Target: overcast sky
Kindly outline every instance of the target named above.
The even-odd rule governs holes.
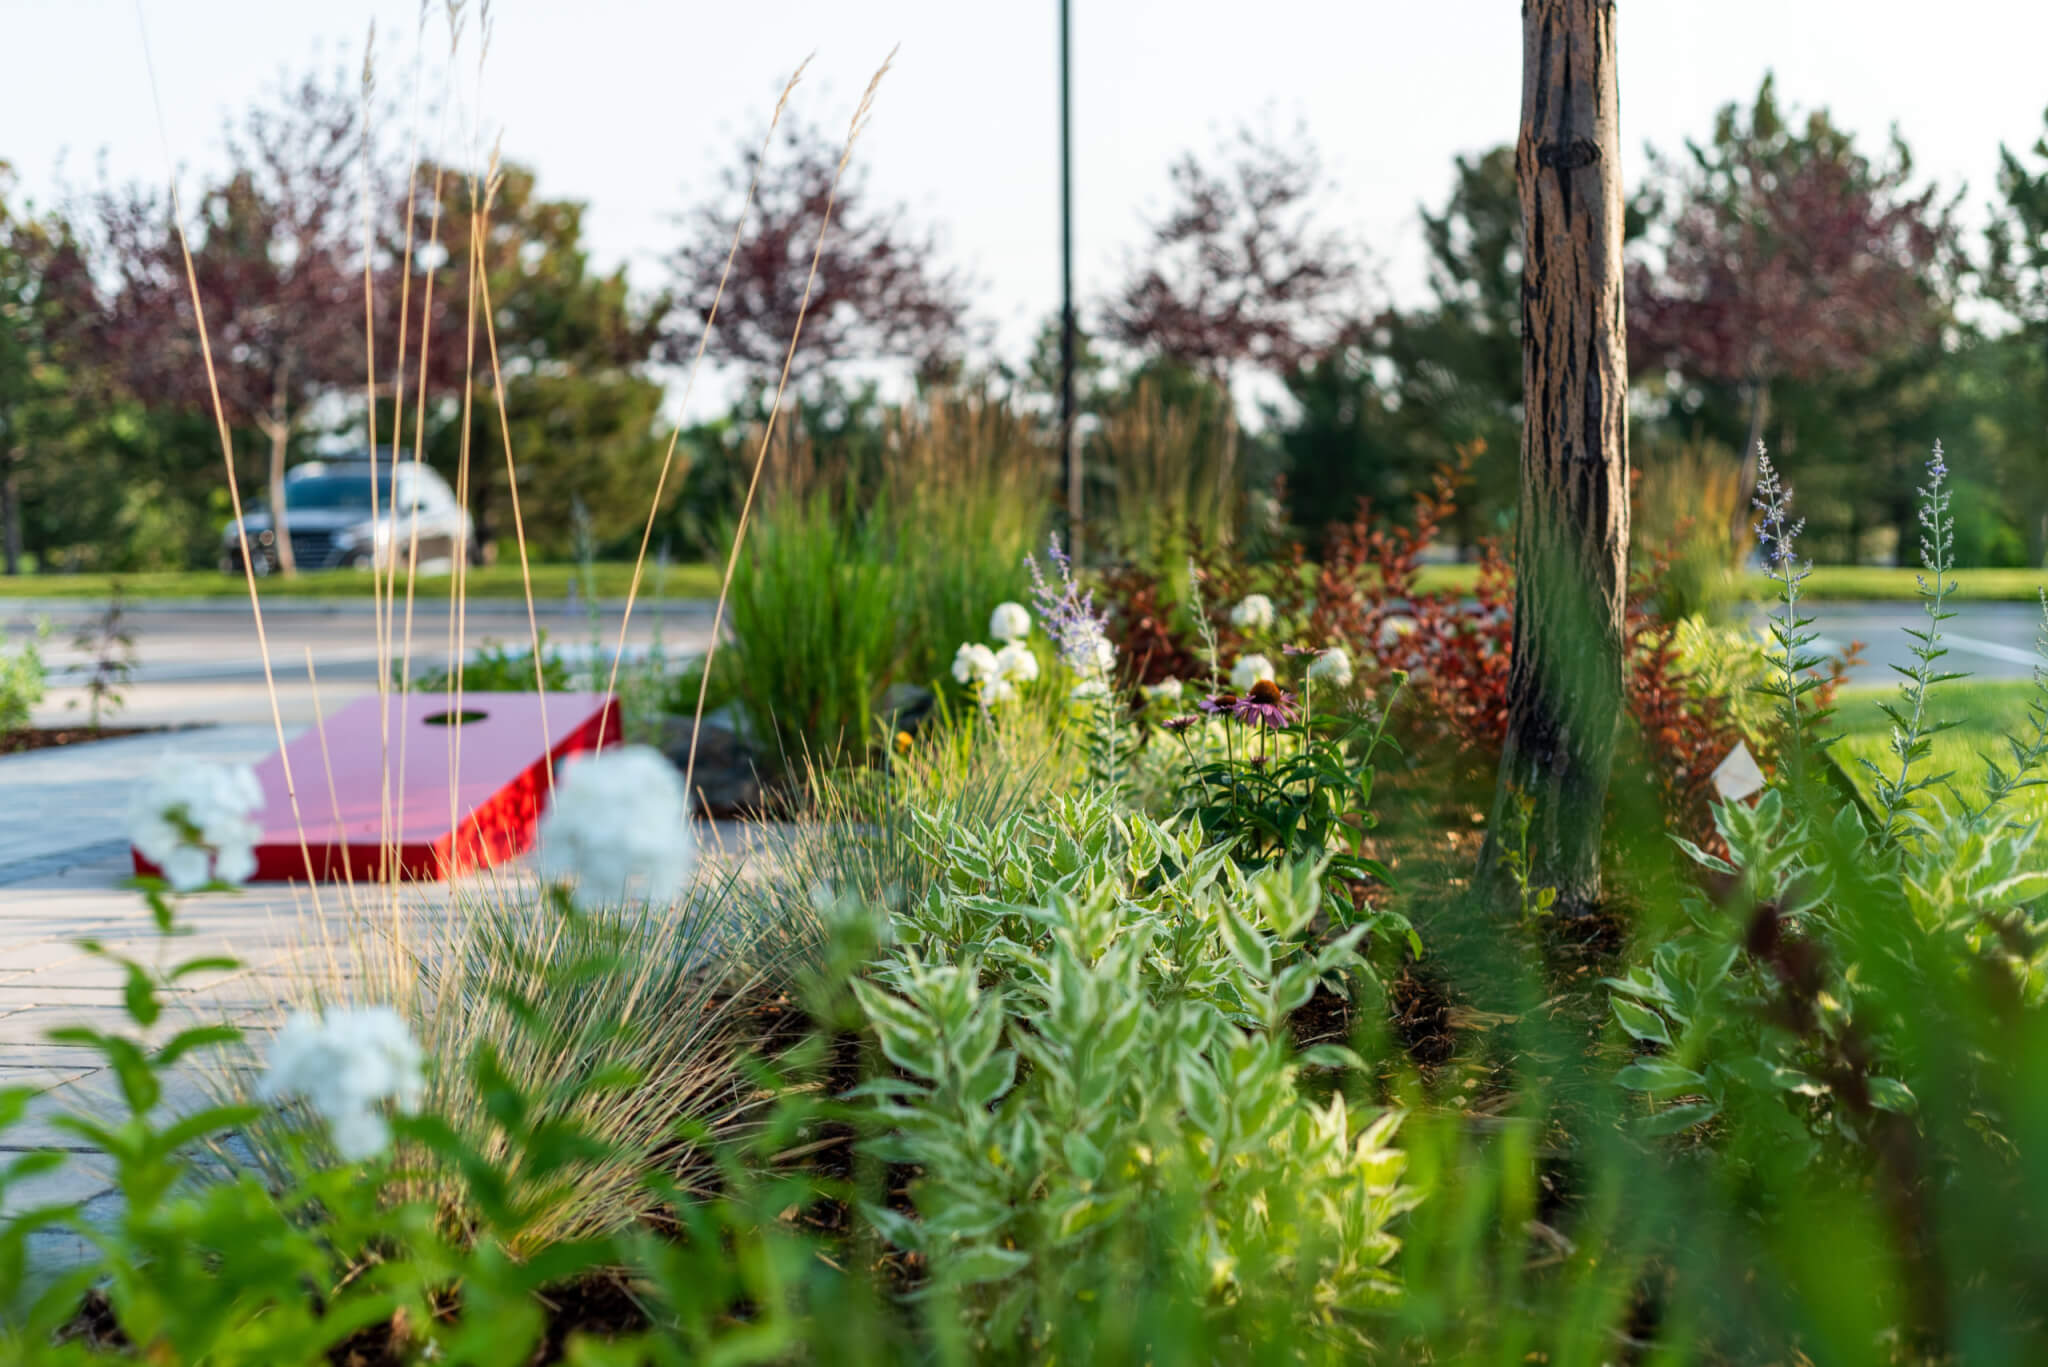
[[[600,262],[628,261],[641,285],[652,286],[678,211],[715,186],[716,166],[762,124],[788,72],[808,53],[817,57],[795,100],[803,115],[837,130],[889,48],[902,45],[861,152],[874,190],[938,224],[950,256],[978,281],[974,304],[1012,357],[1058,304],[1056,0],[498,0],[480,100],[484,126],[502,132],[506,155],[537,167],[544,193],[589,200],[588,234]],[[1110,288],[1163,198],[1168,161],[1251,117],[1306,123],[1335,182],[1331,211],[1357,229],[1399,297],[1420,291],[1422,245],[1415,209],[1447,194],[1452,156],[1513,139],[1519,104],[1519,3],[1503,0],[1073,0],[1078,282],[1085,301]],[[1766,69],[1776,70],[1782,99],[1803,108],[1825,104],[1874,151],[1895,122],[1912,145],[1920,171],[1950,189],[1967,180],[1972,223],[1992,191],[1998,144],[2032,145],[2048,102],[2048,4],[2023,0],[1623,0],[1619,28],[1624,171],[1631,185],[1645,170],[1644,142],[1672,149],[1706,132],[1718,105],[1752,96]],[[135,0],[0,0],[0,155],[46,201],[59,177],[87,183],[102,152],[115,179],[165,174]],[[414,58],[417,0],[142,0],[172,156],[191,175],[217,164],[220,120],[290,70],[357,60],[372,17],[389,89]],[[429,55],[446,52],[436,0]]]

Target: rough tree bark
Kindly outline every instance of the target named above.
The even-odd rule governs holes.
[[[281,399],[273,408],[272,416],[261,423],[261,429],[269,441],[268,480],[268,505],[278,572],[286,577],[296,574],[296,564],[289,534],[289,511],[285,500],[284,488],[291,427],[282,415],[283,405]]]
[[[1502,838],[1512,838],[1518,801],[1534,802],[1527,849],[1531,882],[1557,890],[1560,911],[1583,912],[1599,902],[1602,818],[1623,694],[1624,597],[1629,526],[1622,234],[1614,0],[1525,0],[1523,100],[1516,169],[1526,250],[1522,299],[1524,411],[1516,553],[1517,588],[1507,732],[1481,874],[1489,882],[1501,872]]]
[[[0,451],[0,562],[5,574],[10,577],[19,575],[23,550],[20,500],[15,471],[22,459],[18,453]]]

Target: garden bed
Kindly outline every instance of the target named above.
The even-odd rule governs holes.
[[[31,727],[0,733],[0,756],[160,732],[170,729],[162,726],[47,727]]]

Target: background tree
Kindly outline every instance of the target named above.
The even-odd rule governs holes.
[[[863,170],[856,162],[831,190],[841,148],[814,126],[791,120],[778,140],[781,151],[759,165],[759,138],[744,143],[744,156],[722,174],[716,196],[683,220],[684,240],[669,260],[673,293],[681,305],[670,317],[662,351],[673,362],[693,356],[732,247],[734,220],[758,167],[760,177],[708,343],[708,354],[774,381],[795,330],[829,198],[832,215],[791,369],[792,385],[803,388],[825,368],[844,361],[907,360],[922,377],[952,371],[965,340],[967,310],[961,277],[941,266],[935,235],[912,227],[907,208],[873,206]]]
[[[1515,160],[1525,243],[1521,339],[1525,393],[1508,725],[1482,869],[1498,871],[1502,833],[1513,829],[1520,802],[1534,802],[1527,852],[1531,881],[1557,890],[1559,907],[1586,911],[1599,901],[1603,812],[1622,700],[1624,601],[1628,546],[1627,368],[1623,305],[1624,207],[1620,180],[1614,3],[1610,0],[1527,0],[1523,7],[1523,102]]]
[[[10,208],[11,172],[0,162],[0,562],[9,576],[20,573],[24,549],[23,506],[28,480],[73,454],[87,396],[86,328],[97,306],[83,249],[63,218]]]
[[[1936,203],[1933,187],[1910,194],[1911,157],[1895,135],[1887,161],[1873,164],[1821,110],[1797,127],[1780,112],[1771,76],[1766,76],[1747,117],[1733,104],[1722,108],[1709,144],[1688,144],[1691,166],[1660,165],[1669,218],[1655,240],[1657,261],[1639,258],[1629,268],[1630,349],[1639,367],[1671,367],[1690,379],[1740,387],[1749,414],[1734,540],[1746,535],[1758,440],[1764,436],[1774,382],[1868,372],[1878,361],[1932,340],[1945,314],[1935,269],[1951,238],[1947,208]]]
[[[1504,531],[1512,513],[1521,401],[1520,299],[1522,266],[1520,214],[1512,148],[1502,145],[1475,158],[1455,158],[1453,190],[1440,211],[1421,210],[1432,303],[1416,310],[1387,310],[1285,377],[1295,412],[1273,415],[1290,472],[1288,486],[1296,522],[1309,532],[1368,497],[1383,513],[1397,511],[1458,448],[1478,449],[1473,482],[1450,530],[1468,548],[1483,534]]]
[[[308,75],[227,129],[228,176],[200,196],[187,229],[223,404],[233,427],[261,435],[280,569],[293,572],[288,511],[278,498],[293,441],[307,431],[323,398],[361,392],[364,352],[362,263],[366,178],[374,215],[392,202],[373,148],[365,178],[365,131],[359,93],[344,77],[327,84]],[[99,219],[112,286],[103,318],[102,345],[128,388],[142,402],[155,408],[210,411],[209,385],[180,246],[167,196],[140,188],[102,194]]]
[[[2023,519],[2028,564],[2039,567],[2048,556],[2048,461],[2041,446],[2048,431],[2048,134],[2043,134],[2025,155],[2000,145],[1999,201],[1992,205],[1982,279],[1985,296],[2014,321],[2015,329],[1982,345],[1981,381],[1971,391],[1983,411],[1997,412],[2002,421],[1997,436],[2015,438],[1996,442],[1994,449],[2009,506],[2026,510]]]
[[[592,269],[582,237],[584,203],[542,197],[531,169],[511,162],[500,166],[483,223],[482,258],[505,387],[505,409],[522,497],[522,519],[530,541],[554,553],[569,549],[573,508],[581,503],[595,537],[606,540],[642,526],[666,446],[658,429],[663,388],[646,374],[668,305],[666,298],[636,301],[624,267],[603,274]],[[425,456],[454,483],[459,474],[464,383],[471,384],[469,506],[484,543],[511,526],[502,429],[492,384],[489,341],[482,317],[475,319],[475,368],[469,369],[469,265],[479,222],[474,212],[483,184],[461,168],[425,164],[418,169],[415,242],[427,243],[436,210],[446,263],[436,275],[426,358],[429,396]],[[402,395],[409,424],[398,445],[401,459],[410,456],[416,393]],[[425,307],[424,249],[415,254],[414,310]],[[420,350],[416,327],[407,363],[416,384]],[[381,433],[395,430],[388,412],[378,421]]]

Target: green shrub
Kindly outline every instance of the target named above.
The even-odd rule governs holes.
[[[1072,1338],[1071,1307],[1095,1299],[1120,1306],[1149,1289],[1168,1289],[1216,1332],[1363,1344],[1367,1314],[1398,1291],[1389,1264],[1399,1244],[1386,1227],[1416,1199],[1399,1181],[1403,1159],[1389,1144],[1397,1113],[1356,1116],[1341,1095],[1316,1104],[1296,1086],[1300,1068],[1348,1062],[1348,1051],[1322,1046],[1297,1056],[1285,1025],[1320,983],[1363,973],[1354,931],[1318,948],[1303,943],[1322,898],[1313,868],[1277,865],[1249,877],[1197,827],[1121,818],[1102,796],[1065,800],[978,831],[921,816],[919,845],[942,873],[934,893],[891,918],[883,961],[854,986],[867,1024],[901,1075],[872,1081],[871,1155],[915,1166],[914,1219],[879,1206],[865,1213],[895,1245],[923,1255],[939,1292],[959,1295],[980,1340],[994,1347],[1023,1341],[1059,1359],[1096,1350],[1093,1336]]]
[[[37,645],[52,633],[49,621],[41,620],[33,634],[11,650],[0,648],[0,734],[28,727],[33,707],[42,701],[45,691],[46,671]]]

